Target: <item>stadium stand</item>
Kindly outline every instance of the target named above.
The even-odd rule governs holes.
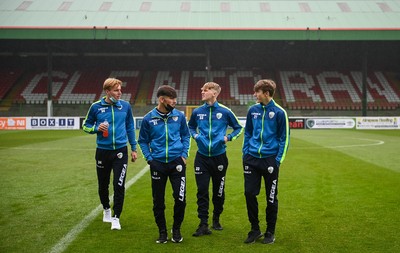
[[[261,78],[262,74],[251,71],[223,71],[210,71],[210,76],[207,77],[207,71],[158,71],[154,73],[152,87],[149,91],[148,98],[150,104],[157,104],[157,99],[156,94],[158,87],[164,84],[170,85],[176,88],[178,93],[178,104],[185,105],[196,105],[201,103],[201,88],[207,79],[218,83],[221,85],[222,89],[219,99],[222,103],[237,105],[246,105],[249,101],[253,101],[253,86],[255,82]]]
[[[278,75],[278,81],[283,84],[279,88],[284,106],[290,109],[299,110],[317,109],[330,110],[360,110],[362,101],[362,86],[361,73],[353,71],[349,72],[329,71],[314,72],[298,71],[280,71]],[[393,110],[399,107],[400,103],[400,95],[399,91],[393,83],[385,76],[383,72],[375,71],[368,76],[367,81],[367,101],[369,110]]]
[[[100,70],[65,71],[57,70],[53,72],[52,96],[55,102],[62,104],[89,104],[98,99],[103,95],[102,84],[107,77],[115,77],[120,79],[123,83],[123,92],[122,99],[129,101],[133,103],[139,88],[140,80],[141,76],[139,71],[132,71],[124,70],[120,71]],[[26,83],[22,85],[22,90],[16,99],[23,100],[28,104],[43,104],[47,98],[47,88],[48,76],[47,72],[39,71],[38,72],[31,74],[27,79]]]
[[[268,74],[255,70],[226,70],[210,71],[207,77],[207,71],[191,71],[187,70],[179,71],[148,71],[146,75],[151,83],[142,84],[142,78],[147,71],[127,70],[95,70],[57,70],[53,72],[53,99],[56,104],[89,104],[103,96],[101,85],[108,76],[120,78],[123,82],[123,99],[135,104],[135,100],[141,86],[146,85],[147,99],[147,105],[157,105],[156,93],[159,86],[167,84],[177,88],[179,105],[201,105],[201,88],[207,80],[215,81],[223,87],[218,101],[225,104],[242,106],[254,102],[253,91],[254,84],[257,80],[265,78]],[[352,71],[278,71],[272,74],[279,84],[277,94],[283,107],[292,110],[360,110],[362,106],[362,80],[360,72]],[[384,72],[376,71],[370,73],[367,79],[367,104],[369,110],[395,110],[400,108],[400,93],[398,88]],[[44,104],[47,98],[47,71],[39,71],[28,74],[16,99],[27,104]],[[14,83],[21,72],[14,71],[15,75],[8,83]],[[7,84],[8,90],[13,84]]]
[[[253,97],[254,92],[253,89],[254,85],[252,85],[262,78],[260,74],[254,73],[251,71],[238,71],[237,73],[233,73],[230,77],[231,89],[231,97],[238,98],[239,98],[239,101],[240,105],[245,105],[254,100],[254,95]]]
[[[94,85],[90,85],[96,83],[97,78],[90,73],[81,73],[77,71],[72,74],[72,75],[68,81],[67,81],[63,92],[57,99],[58,102],[64,104],[74,104],[82,102],[87,103],[94,101],[98,94],[92,92],[99,90],[99,87],[94,87]]]
[[[18,69],[1,69],[0,72],[1,77],[0,92],[0,100],[4,98],[11,89],[17,80],[18,80],[22,73],[22,70]]]
[[[385,76],[383,72],[374,72],[374,75],[370,75],[367,81],[370,88],[370,93],[367,93],[367,100],[369,103],[373,103],[377,101],[380,106],[384,109],[388,110],[392,110],[399,106],[399,95],[400,97],[399,91],[394,84],[389,81],[390,79]],[[358,88],[361,89],[360,83],[362,83],[361,78],[361,72],[350,72],[356,82]]]
[[[110,75],[108,76],[113,77],[120,79],[122,82],[122,99],[129,101],[134,104],[137,95],[139,91],[139,88],[142,77],[142,72],[135,70],[120,70],[118,71],[111,71]]]
[[[185,71],[180,72],[178,71],[156,71],[153,75],[151,89],[149,89],[148,100],[150,104],[157,104],[158,99],[157,98],[157,90],[160,86],[165,85],[169,85],[173,87],[177,90],[178,100],[178,104],[186,104],[188,91],[188,73]]]
[[[28,104],[43,104],[48,97],[47,92],[48,75],[46,71],[41,71],[36,73],[32,73],[28,75],[27,82],[22,87],[22,92],[18,95],[17,100],[24,100]],[[63,84],[63,80],[67,78],[68,74],[64,72],[60,71],[53,71],[53,85],[52,96],[56,96],[62,87]]]

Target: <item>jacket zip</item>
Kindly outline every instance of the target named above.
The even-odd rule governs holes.
[[[263,109],[262,124],[260,136],[260,141],[261,139],[259,150],[258,148],[258,152],[260,156],[261,159],[262,157],[261,151],[263,144],[263,139],[264,123],[265,112],[265,108],[266,107],[262,106]]]

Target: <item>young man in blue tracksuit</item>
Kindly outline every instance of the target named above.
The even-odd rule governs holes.
[[[172,232],[172,241],[179,244],[183,239],[180,230],[184,217],[186,202],[186,160],[188,156],[190,145],[190,136],[185,117],[182,112],[175,109],[177,101],[177,95],[176,91],[172,86],[164,85],[159,87],[157,92],[158,102],[158,106],[144,116],[141,126],[139,134],[138,142],[145,158],[150,167],[152,183],[153,209],[155,220],[159,230],[159,237],[155,243],[166,243],[168,239],[165,212],[165,189],[168,178],[170,180],[173,192],[174,204],[174,210]]]
[[[243,160],[245,191],[245,195],[248,217],[251,225],[251,229],[244,243],[253,243],[263,235],[260,230],[258,215],[258,207],[257,196],[260,192],[261,184],[261,179],[263,176],[265,182],[267,206],[266,211],[266,220],[267,226],[264,238],[263,243],[268,244],[272,243],[276,240],[274,235],[277,218],[278,206],[278,184],[279,168],[285,158],[289,143],[289,137],[290,133],[287,112],[272,99],[276,89],[276,85],[274,81],[266,79],[257,82],[254,87],[254,95],[258,102],[250,108],[247,115],[243,147]]]
[[[202,98],[205,104],[193,110],[191,117],[188,124],[191,136],[195,139],[198,147],[194,163],[197,188],[197,194],[198,216],[200,223],[193,236],[198,236],[211,234],[211,230],[208,228],[209,208],[209,187],[210,179],[212,179],[212,201],[214,206],[212,227],[215,231],[223,229],[220,223],[220,216],[223,211],[223,206],[225,198],[225,178],[228,166],[228,160],[226,152],[226,142],[235,140],[242,132],[243,128],[236,116],[229,108],[217,102],[217,98],[222,88],[216,82],[206,82],[201,90]],[[228,126],[232,127],[233,131],[227,135],[227,130]]]
[[[119,220],[123,207],[125,192],[125,180],[127,171],[128,159],[128,154],[127,141],[131,146],[131,155],[133,163],[137,158],[134,121],[131,107],[129,103],[120,99],[122,93],[121,88],[122,82],[114,78],[107,78],[102,86],[106,96],[91,105],[82,126],[84,131],[88,133],[97,135],[97,146],[95,154],[98,183],[98,193],[104,209],[103,214],[103,222],[111,222],[111,229],[121,230],[121,226]],[[114,203],[113,209],[115,214],[112,218],[109,200],[109,186],[111,171],[113,171]]]

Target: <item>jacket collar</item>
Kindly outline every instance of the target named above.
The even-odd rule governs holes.
[[[107,97],[105,96],[101,98],[101,104],[104,106],[109,106],[114,105],[118,107],[121,107],[122,105],[119,99],[118,102],[114,104],[110,104],[106,102],[105,98]]]
[[[161,115],[158,113],[156,108],[158,107],[155,107],[155,109],[154,107],[152,111],[151,109],[151,118],[161,118]],[[179,116],[177,109],[175,108],[176,109],[172,110],[168,116],[168,117],[175,116]]]
[[[211,105],[210,106],[207,102],[203,104],[205,105],[204,106],[208,108],[211,107],[219,107],[219,105],[218,101],[216,101]]]
[[[259,103],[261,107],[266,107],[266,108],[271,106],[275,104],[274,100],[272,99],[271,99],[268,104],[265,105],[261,103]]]

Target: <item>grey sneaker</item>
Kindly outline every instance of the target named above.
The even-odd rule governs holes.
[[[273,233],[267,231],[265,234],[265,235],[264,239],[262,243],[265,244],[273,244],[275,240],[274,234],[271,234]]]
[[[223,230],[223,228],[220,223],[219,220],[215,219],[216,220],[213,220],[212,228],[215,230]]]
[[[209,235],[213,232],[208,228],[208,225],[206,224],[200,224],[199,226],[193,235],[194,236],[196,237],[204,235]]]
[[[164,244],[167,243],[168,240],[167,233],[166,231],[160,231],[159,236],[159,237],[156,241],[156,243],[160,244]]]
[[[177,243],[179,243],[183,241],[183,237],[182,236],[179,228],[175,229],[173,228],[171,232],[172,232],[172,239],[171,237],[172,242]]]
[[[213,223],[211,227],[213,228],[211,229],[217,230],[221,230],[223,229],[221,225],[221,223],[219,223],[219,216],[218,218],[216,217],[213,218]]]
[[[244,243],[254,243],[257,239],[261,238],[263,234],[262,234],[260,230],[251,230],[248,234],[248,236],[246,240],[245,239]]]

